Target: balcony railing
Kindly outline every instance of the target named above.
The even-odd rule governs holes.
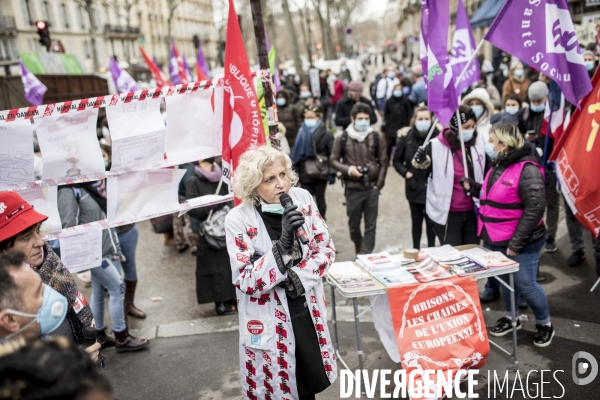
[[[126,26],[118,25],[104,25],[104,32],[106,35],[123,36],[133,36],[140,37],[140,29],[137,27],[131,27],[127,28]]]
[[[11,16],[0,16],[0,31],[7,31],[16,30],[15,18]]]

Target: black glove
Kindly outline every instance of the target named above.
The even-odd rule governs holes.
[[[305,220],[303,214],[299,211],[296,210],[297,206],[287,208],[284,212],[282,220],[282,233],[278,243],[279,252],[283,255],[288,255],[292,253],[293,247],[296,240],[296,228],[301,227]]]
[[[419,147],[414,157],[415,162],[418,164],[422,164],[426,159],[426,152],[424,148],[420,147]]]
[[[463,185],[463,192],[468,196],[472,196],[473,191],[474,193],[475,186],[475,182],[473,178],[464,177],[460,180],[462,187]],[[469,183],[470,187],[469,191],[465,188],[464,183]]]

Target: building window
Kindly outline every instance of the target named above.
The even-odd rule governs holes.
[[[34,38],[30,38],[29,41],[30,51],[35,52],[39,51],[38,50],[37,46],[37,42]]]
[[[85,29],[85,25],[83,15],[83,9],[80,5],[78,8],[77,6],[77,16],[81,29],[83,30]]]
[[[90,53],[88,43],[89,42],[84,40],[83,43],[83,48],[86,60],[90,58]]]
[[[35,17],[33,11],[33,5],[31,1],[32,0],[21,0],[21,4],[23,13],[24,20],[26,25],[34,25],[35,21]]]
[[[65,29],[68,29],[69,27],[69,22],[68,24],[69,19],[68,16],[68,12],[66,4],[62,3],[60,5],[60,14],[62,23]]]

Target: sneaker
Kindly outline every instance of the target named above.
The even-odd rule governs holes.
[[[545,347],[549,346],[555,334],[555,331],[552,325],[548,326],[536,324],[536,330],[534,339],[533,343],[535,347]]]
[[[480,302],[484,303],[489,302],[496,300],[499,296],[500,295],[500,291],[499,290],[495,290],[488,288],[486,288],[484,292],[479,295],[480,299]]]
[[[555,243],[554,238],[550,237],[548,237],[546,241],[545,247],[544,251],[548,253],[552,253],[557,251],[557,247]]]
[[[491,330],[490,328],[489,334],[496,337],[501,337],[512,331],[512,320],[506,317],[502,317],[502,318],[498,320],[495,326]],[[521,321],[517,318],[516,330],[521,330]]]
[[[586,257],[586,256],[583,250],[577,250],[567,259],[567,263],[569,267],[575,267],[580,265],[585,261]]]

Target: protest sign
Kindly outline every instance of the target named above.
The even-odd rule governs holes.
[[[98,226],[91,226],[84,230],[65,230],[60,238],[60,245],[61,261],[70,272],[74,273],[101,266],[102,260],[102,228]]]
[[[32,123],[28,120],[20,120],[9,123],[0,120],[0,142],[3,146],[0,150],[0,189],[6,188],[10,186],[17,185],[27,182],[32,181],[34,177],[33,134]]]
[[[116,171],[138,167],[159,167],[164,165],[164,156],[166,129],[160,113],[160,99],[150,99],[148,100],[106,107],[106,111],[112,138],[112,162],[111,171]]]
[[[411,284],[389,289],[388,294],[395,334],[403,368],[409,373],[414,370],[443,370],[445,377],[450,370],[453,378],[458,370],[479,369],[484,363],[489,351],[489,344],[483,315],[481,309],[476,281],[465,276],[419,284]],[[436,376],[430,376],[431,383],[429,388],[433,393],[437,393],[437,383]],[[434,396],[425,396],[424,398],[442,398]]]
[[[96,126],[98,114],[98,109],[88,109],[74,114],[62,114],[54,115],[43,118],[36,118],[34,121],[44,165],[43,174],[43,179],[69,179],[82,176],[92,176],[96,174],[106,172],[96,132]]]

